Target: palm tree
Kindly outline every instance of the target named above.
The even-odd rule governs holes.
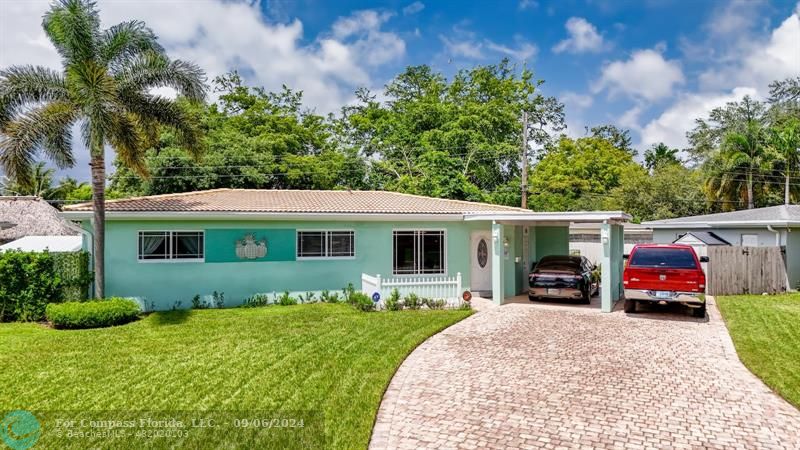
[[[748,120],[740,130],[728,133],[724,138],[719,157],[721,165],[718,169],[719,177],[716,183],[716,188],[720,197],[727,198],[733,197],[731,193],[742,190],[744,187],[748,209],[754,209],[754,175],[766,167],[771,155],[764,143],[764,134],[762,126],[758,121]]]
[[[44,162],[37,162],[19,181],[9,180],[3,187],[4,192],[11,195],[28,196],[36,196],[47,200],[52,199],[58,192],[53,186],[53,181],[55,170],[51,168],[46,168]]]
[[[677,149],[670,149],[665,143],[659,143],[653,145],[650,149],[646,150],[644,154],[645,167],[650,170],[654,170],[658,167],[669,164],[678,164],[681,162],[677,155],[680,151]]]
[[[800,120],[792,118],[772,129],[769,138],[769,144],[776,154],[779,155],[781,164],[783,167],[783,174],[785,178],[784,201],[787,206],[790,202],[790,175],[792,171],[796,169],[800,160]]]
[[[0,165],[11,179],[23,181],[37,154],[41,153],[62,169],[75,165],[71,131],[74,123],[82,125],[80,137],[90,155],[94,228],[95,297],[104,297],[105,165],[105,147],[113,147],[120,161],[141,175],[147,175],[143,152],[156,138],[159,125],[172,127],[190,153],[199,154],[199,130],[175,101],[151,94],[152,88],[171,87],[191,101],[201,101],[205,96],[204,74],[196,65],[167,58],[154,33],[141,21],[127,21],[101,31],[99,13],[94,3],[88,0],[61,0],[53,4],[42,20],[44,31],[62,58],[63,70],[59,72],[44,67],[15,66],[0,71]]]

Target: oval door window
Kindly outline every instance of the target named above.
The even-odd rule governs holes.
[[[486,265],[488,260],[488,248],[485,239],[481,239],[478,244],[477,249],[477,258],[479,266],[483,269]]]

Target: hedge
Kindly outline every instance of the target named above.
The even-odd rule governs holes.
[[[48,303],[86,299],[92,276],[88,269],[89,255],[85,252],[56,253],[12,251],[0,252],[0,322],[13,321],[37,321],[45,318],[45,308]]]
[[[83,302],[76,302],[54,303],[48,304],[46,308],[46,316],[55,328],[68,329],[98,328],[124,324],[137,319],[141,311],[138,304],[134,300],[119,298],[109,298],[111,299]]]

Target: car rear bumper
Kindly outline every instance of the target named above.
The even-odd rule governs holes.
[[[532,287],[529,290],[529,297],[557,298],[574,299],[583,297],[583,292],[577,288],[554,288]]]
[[[628,299],[640,301],[657,302],[695,304],[700,304],[705,303],[701,293],[687,292],[670,292],[670,297],[663,297],[656,295],[656,291],[650,290],[625,289],[625,298]]]

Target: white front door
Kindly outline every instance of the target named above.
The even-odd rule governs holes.
[[[471,233],[471,285],[470,289],[474,292],[490,292],[492,288],[492,269],[491,246],[491,233],[488,231],[476,231]]]

